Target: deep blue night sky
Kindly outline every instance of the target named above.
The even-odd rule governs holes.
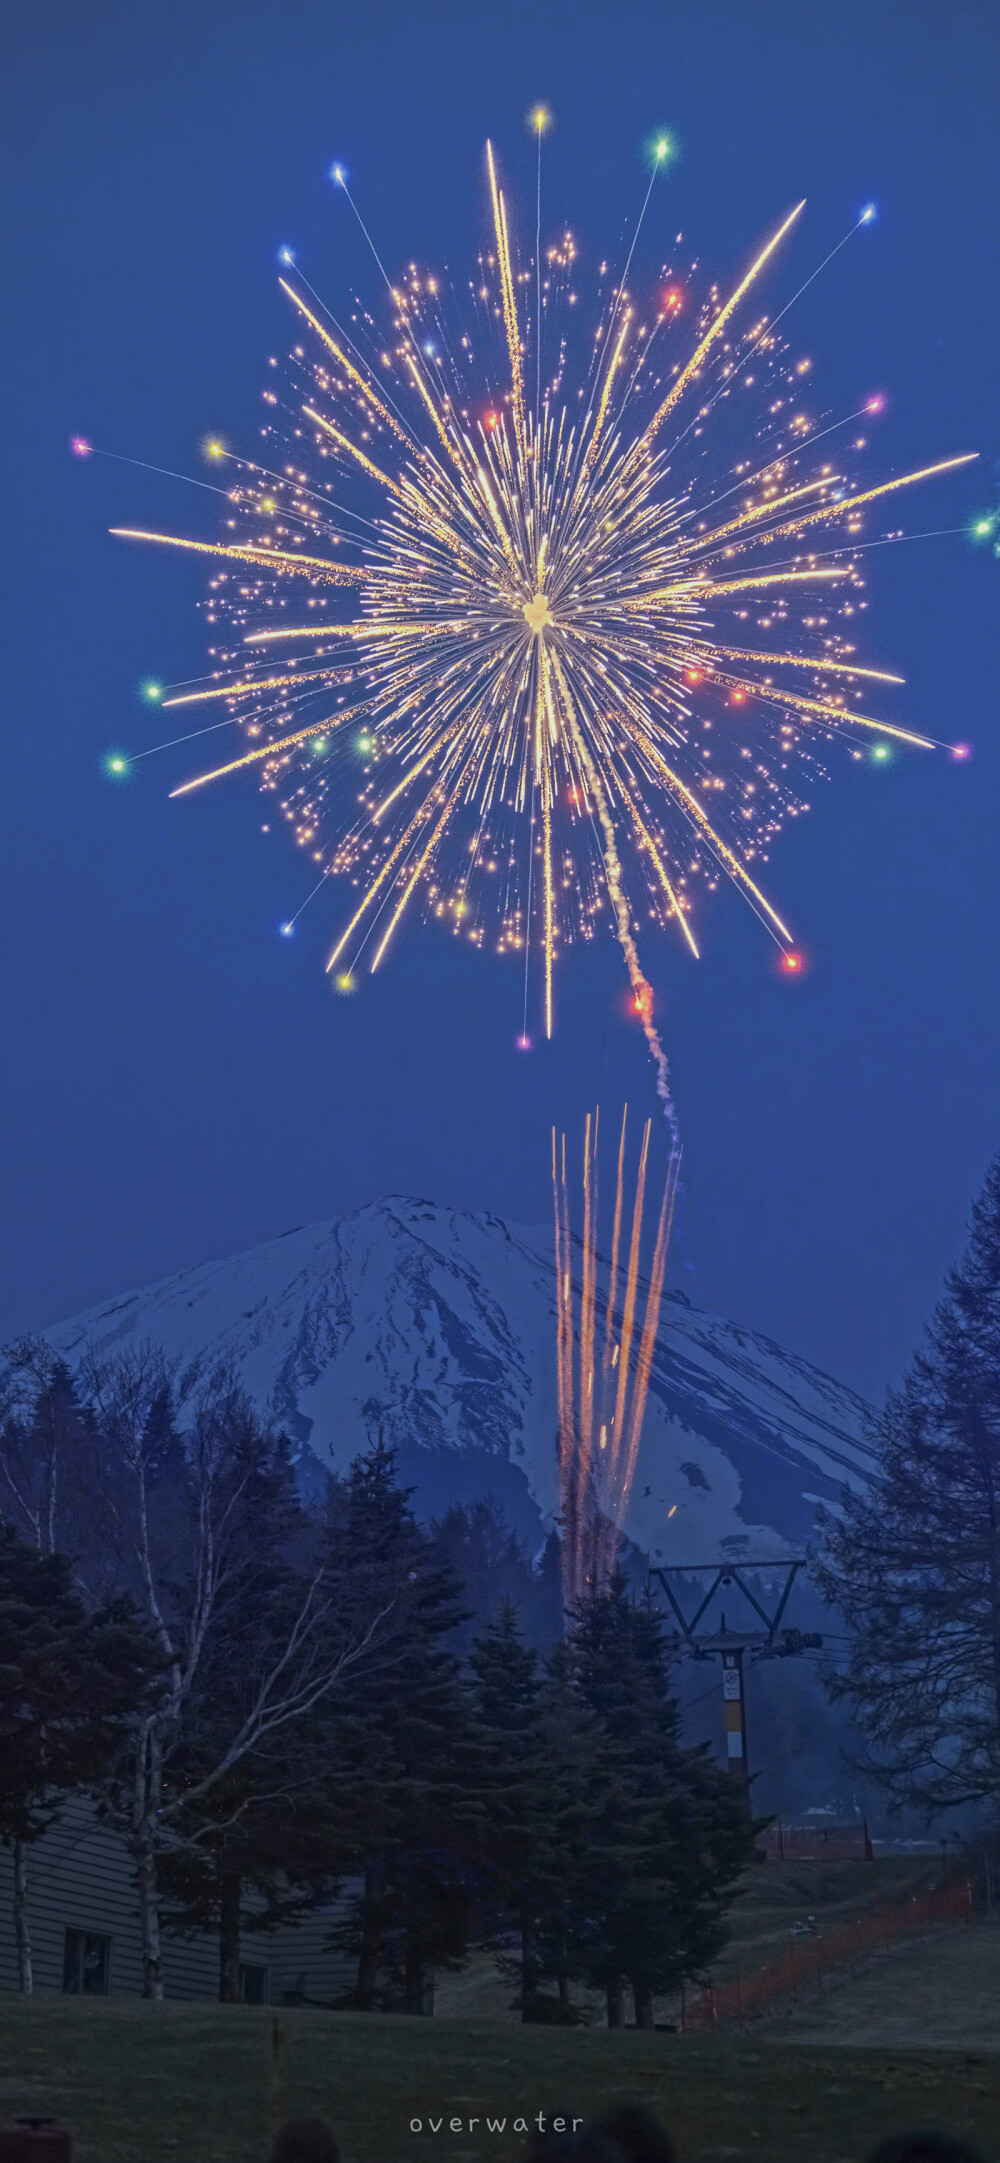
[[[544,183],[550,227],[568,216],[588,257],[616,251],[646,185],[641,146],[652,127],[675,129],[684,154],[658,192],[644,265],[651,274],[675,231],[724,283],[794,200],[809,204],[767,300],[788,296],[871,198],[880,216],[813,285],[790,322],[835,409],[878,387],[892,400],[868,458],[873,477],[972,448],[981,465],[911,495],[902,514],[910,531],[963,526],[996,499],[997,17],[987,1],[695,0],[644,6],[633,0],[366,0],[175,0],[163,7],[35,0],[8,45],[5,424],[7,534],[3,792],[4,1244],[0,1339],[138,1283],[396,1191],[535,1221],[548,1215],[548,1132],[593,1102],[654,1104],[641,1036],[623,1016],[618,948],[577,949],[561,967],[556,1044],[518,1055],[519,972],[414,925],[361,997],[333,999],[321,970],[339,903],[331,892],[287,942],[276,931],[305,894],[308,871],[279,833],[264,839],[253,783],[168,804],[189,764],[151,760],[127,788],[108,785],[100,758],[111,743],[139,750],[163,728],[136,692],[142,678],[191,679],[204,667],[198,566],[109,539],[112,523],[212,533],[212,499],[109,461],[71,459],[70,434],[194,474],[206,430],[252,445],[267,354],[289,342],[275,251],[288,242],[322,291],[378,298],[377,275],[326,173],[341,155],[389,267],[414,257],[463,272],[484,236],[483,139],[494,137],[516,193],[534,185],[525,109],[542,96],[557,114]],[[915,751],[882,768],[846,761],[773,853],[768,886],[814,959],[808,979],[780,981],[756,920],[730,895],[700,901],[701,965],[662,936],[644,949],[671,1055],[686,1147],[686,1267],[693,1296],[878,1395],[914,1347],[996,1138],[997,1020],[997,562],[958,533],[872,554],[866,658],[907,676],[906,716],[932,736],[973,742],[967,766]]]

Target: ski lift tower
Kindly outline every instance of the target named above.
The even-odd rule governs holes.
[[[722,1659],[723,1719],[728,1769],[739,1784],[749,1811],[750,1784],[743,1657],[749,1652],[756,1657],[788,1657],[822,1646],[822,1634],[780,1626],[796,1579],[806,1564],[805,1558],[783,1558],[777,1563],[772,1559],[675,1565],[651,1569],[650,1580],[658,1580],[678,1625],[677,1632],[664,1641],[678,1658]],[[727,1628],[725,1612],[720,1608],[717,1627],[712,1626],[711,1610],[716,1597],[730,1587],[736,1588],[759,1619],[758,1625],[739,1629]],[[784,1573],[777,1604],[770,1613],[745,1580],[747,1575],[765,1572],[771,1577]],[[706,1577],[711,1580],[692,1617],[686,1615],[675,1587],[677,1579]]]

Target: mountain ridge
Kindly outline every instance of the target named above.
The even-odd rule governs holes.
[[[221,1361],[234,1365],[255,1402],[289,1432],[307,1485],[326,1467],[341,1471],[383,1425],[422,1516],[491,1493],[534,1548],[558,1517],[555,1271],[551,1229],[508,1224],[497,1215],[448,1209],[417,1197],[389,1195],[336,1218],[296,1227],[242,1253],[195,1265],[147,1287],[118,1295],[41,1332],[71,1362],[88,1344],[106,1355],[147,1338],[160,1342],[177,1368],[180,1394],[188,1397]],[[624,1529],[650,1560],[777,1559],[807,1541],[818,1503],[835,1503],[843,1483],[862,1484],[874,1458],[863,1434],[869,1407],[854,1393],[763,1335],[693,1307],[683,1292],[664,1295],[639,1460]]]

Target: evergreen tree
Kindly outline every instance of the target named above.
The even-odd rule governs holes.
[[[495,1904],[487,1924],[499,1965],[517,1984],[516,2008],[524,2021],[576,2024],[585,2016],[570,2001],[570,1980],[585,1974],[593,1936],[586,1908],[593,1859],[592,1840],[598,1836],[615,1786],[602,1759],[603,1740],[598,1724],[575,1690],[565,1645],[557,1646],[543,1667],[537,1654],[521,1642],[514,1610],[507,1606],[473,1652],[471,1664],[476,1684],[476,1705],[485,1752],[483,1843],[486,1880]],[[541,1986],[551,1978],[558,1984],[555,1998]],[[518,1947],[514,1960],[507,1949],[512,1937]]]
[[[596,1849],[613,1809],[615,1779],[609,1767],[601,1727],[575,1687],[571,1649],[563,1639],[552,1649],[543,1669],[539,1707],[544,1780],[540,1851],[536,1864],[536,1909],[534,1951],[540,1976],[555,1979],[558,1994],[555,2002],[538,1992],[531,2018],[575,2026],[590,2017],[571,2001],[570,1982],[588,1978],[596,1937],[591,1911],[592,1873]]]
[[[66,1794],[104,1776],[120,1742],[125,1721],[136,1713],[154,1684],[158,1664],[154,1649],[126,1601],[119,1600],[89,1613],[73,1588],[70,1562],[62,1554],[40,1553],[0,1521],[0,1835],[15,1851],[15,1930],[22,1992],[31,1994],[31,1962],[26,1903],[26,1851],[57,1815]]]
[[[578,1947],[589,1981],[606,1991],[610,2027],[623,2024],[622,1981],[631,1985],[637,2026],[652,2026],[654,1996],[675,1989],[684,1978],[698,1974],[725,1942],[725,1911],[739,1875],[751,1857],[755,1829],[731,1778],[703,1749],[684,1749],[679,1742],[677,1708],[671,1694],[659,1618],[650,1604],[630,1605],[623,1579],[583,1602],[575,1615],[571,1650],[575,1687],[599,1726],[608,1793],[588,1847],[582,1905],[585,1920]]]
[[[95,1429],[92,1414],[69,1367],[41,1339],[23,1338],[9,1351],[3,1377],[0,1422],[0,1512],[40,1554],[63,1553],[72,1557],[78,1574],[87,1574],[96,1536]]]
[[[465,1506],[456,1504],[432,1524],[431,1533],[439,1553],[461,1587],[466,1616],[455,1635],[455,1650],[467,1656],[477,1635],[494,1623],[506,1601],[513,1604],[523,1618],[533,1612],[538,1588],[528,1557],[494,1497],[486,1497]]]
[[[862,1495],[845,1491],[839,1522],[827,1518],[816,1573],[822,1592],[846,1617],[851,1644],[846,1671],[829,1679],[833,1695],[849,1700],[866,1742],[864,1771],[878,1780],[897,1806],[916,1805],[929,1817],[955,1806],[1000,1802],[1000,1162],[996,1159],[973,1210],[969,1243],[961,1263],[950,1272],[931,1327],[901,1389],[890,1396],[873,1434],[880,1460],[873,1482]]]
[[[564,1857],[560,1854],[553,1814],[553,1761],[548,1745],[537,1654],[521,1642],[514,1604],[504,1600],[497,1619],[473,1648],[471,1660],[485,1769],[483,1841],[484,1879],[492,1894],[489,1930],[499,1940],[501,1965],[510,1966],[502,1949],[511,1928],[519,1941],[517,2006],[524,2022],[536,2017],[542,1972],[538,1941],[562,1899]]]
[[[273,1736],[224,1783],[211,1818],[194,1811],[180,1820],[185,1841],[162,1852],[158,1874],[164,1897],[163,1923],[168,1933],[184,1936],[207,1933],[216,1938],[219,1955],[218,1999],[227,2004],[241,2001],[240,1969],[246,1935],[267,1932],[310,1911],[337,1889],[337,1864],[328,1821],[321,1760],[326,1738],[322,1721],[301,1722],[280,1743]]]
[[[344,1494],[336,1498],[331,1537],[339,1571],[363,1607],[392,1608],[385,1657],[356,1706],[334,1709],[334,1762],[343,1810],[343,1845],[347,1858],[363,1872],[364,1891],[335,1940],[358,1956],[354,2004],[368,2010],[377,2003],[380,1973],[402,1987],[408,2011],[429,2010],[434,1967],[460,1967],[467,1957],[474,1893],[472,1881],[481,1808],[475,1743],[451,1638],[461,1617],[456,1581],[413,1516],[408,1493],[397,1485],[394,1453],[381,1439],[353,1464]]]

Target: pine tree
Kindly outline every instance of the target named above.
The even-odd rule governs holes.
[[[3,1409],[0,1421],[0,1512],[40,1554],[63,1553],[72,1557],[79,1575],[93,1559],[96,1497],[93,1474],[96,1441],[93,1417],[69,1368],[42,1339],[24,1338],[9,1351],[3,1377]]]
[[[454,1646],[460,1655],[467,1655],[476,1637],[496,1620],[505,1602],[511,1603],[525,1619],[536,1605],[538,1587],[527,1555],[496,1500],[488,1496],[465,1506],[455,1505],[431,1525],[431,1533],[439,1553],[460,1585],[467,1616],[455,1635]]]
[[[104,1776],[119,1746],[126,1721],[138,1711],[155,1685],[158,1657],[126,1600],[117,1600],[89,1613],[73,1588],[70,1562],[58,1553],[41,1554],[0,1521],[0,1837],[15,1850],[15,1930],[22,1992],[31,1994],[31,1961],[26,1902],[26,1851],[58,1815],[67,1794]]]
[[[212,1819],[199,1823],[195,1813],[181,1823],[186,1842],[164,1850],[159,1862],[159,1877],[165,1900],[163,1922],[168,1933],[184,1936],[208,1933],[216,1938],[219,1954],[218,1998],[225,2003],[240,2002],[240,1968],[246,1934],[267,1932],[308,1912],[337,1889],[337,1856],[329,1824],[322,1768],[325,1737],[321,1722],[302,1722],[280,1741],[273,1737],[223,1785]]]
[[[679,1739],[677,1706],[671,1696],[660,1622],[651,1604],[630,1605],[624,1580],[615,1578],[607,1590],[584,1601],[575,1615],[571,1651],[576,1689],[599,1725],[609,1795],[589,1844],[583,1907],[588,1929],[580,1944],[589,1980],[607,1993],[609,2027],[623,2024],[622,1981],[631,1985],[637,2026],[652,2026],[654,1998],[700,1972],[725,1941],[725,1910],[739,1876],[752,1854],[754,1830],[731,1779],[702,1749],[683,1749]]]
[[[497,1619],[475,1645],[471,1655],[480,1738],[484,1749],[483,1875],[490,1897],[489,1926],[502,1968],[510,1970],[504,1947],[512,1929],[519,1943],[517,2007],[524,2022],[537,2017],[540,1983],[544,1969],[538,1946],[562,1900],[564,1857],[560,1852],[554,1815],[554,1760],[545,1719],[538,1655],[522,1643],[514,1604],[504,1600]]]
[[[598,1935],[593,1918],[593,1868],[604,1830],[613,1819],[617,1780],[609,1766],[602,1728],[576,1688],[571,1647],[563,1640],[554,1646],[545,1663],[540,1702],[543,1759],[546,1784],[542,1824],[541,1895],[535,1930],[535,1947],[540,1973],[555,1980],[558,1995],[554,2005],[538,1994],[532,2018],[579,2026],[590,2017],[571,2001],[570,1982],[589,1979]]]
[[[384,1666],[368,1682],[363,1702],[334,1719],[333,1751],[342,1806],[344,1850],[364,1877],[363,1894],[335,1939],[357,1955],[356,2006],[370,2010],[377,2002],[380,1973],[402,1988],[408,2011],[429,2010],[433,1968],[461,1966],[467,1955],[473,1900],[472,1877],[480,1812],[475,1744],[451,1638],[462,1615],[455,1580],[414,1518],[407,1493],[397,1485],[394,1452],[379,1439],[352,1467],[343,1497],[338,1497],[330,1537],[352,1599],[376,1608],[393,1606]]]
[[[949,1273],[943,1298],[902,1388],[890,1396],[873,1432],[880,1467],[864,1494],[844,1493],[840,1521],[826,1519],[816,1575],[823,1594],[845,1616],[851,1644],[846,1671],[829,1679],[832,1693],[850,1702],[866,1743],[864,1771],[878,1781],[898,1806],[914,1805],[930,1817],[955,1806],[1000,1803],[1000,1163],[995,1160],[973,1209],[969,1244],[960,1264]]]

